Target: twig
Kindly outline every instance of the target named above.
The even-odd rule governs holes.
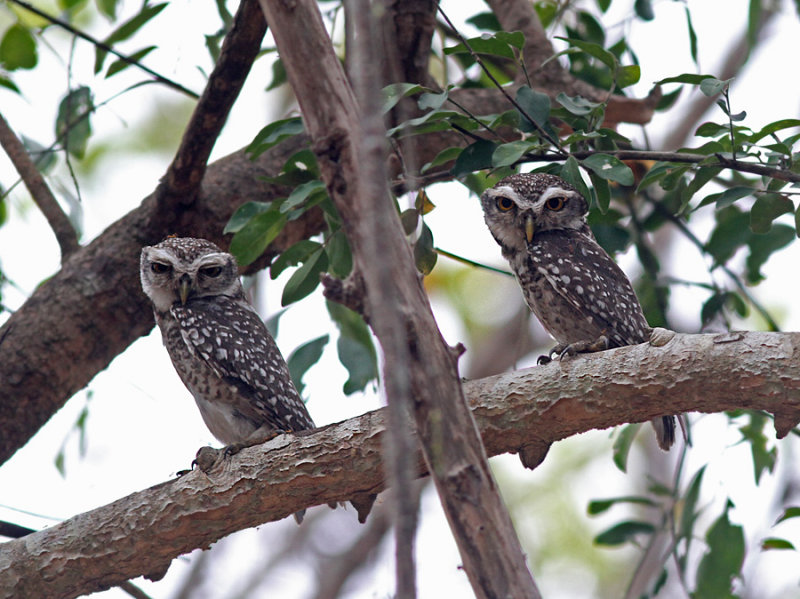
[[[224,39],[219,58],[188,124],[179,148],[158,190],[158,202],[162,210],[167,211],[176,205],[188,205],[192,202],[205,174],[208,159],[212,149],[224,125],[229,113],[260,50],[262,40],[266,32],[266,22],[257,0],[243,0],[239,6],[230,29]]]
[[[418,505],[413,496],[414,469],[413,454],[415,447],[410,416],[412,408],[412,385],[409,369],[394,365],[411,363],[405,323],[395,317],[403,308],[402,299],[392,290],[396,271],[389,268],[382,271],[376,285],[368,287],[367,306],[380,306],[380,314],[373,314],[372,327],[383,327],[391,333],[380,338],[386,366],[383,370],[383,384],[386,395],[389,425],[384,443],[385,467],[393,492],[391,516],[394,528],[396,589],[395,596],[399,599],[416,599],[416,569],[414,557],[414,545],[418,521]],[[375,199],[388,197],[386,162],[386,130],[382,118],[380,90],[380,72],[373,56],[374,49],[379,46],[377,21],[370,0],[350,0],[350,14],[355,34],[353,41],[353,88],[361,110],[362,131],[355,146],[361,167],[359,175],[366,180],[361,183],[364,194]],[[373,234],[364,240],[365,254],[369,256],[387,255],[387,239],[392,238],[394,222],[385,218],[373,221]]]
[[[161,75],[155,71],[119,52],[112,47],[82,31],[77,29],[67,22],[51,15],[22,0],[8,0],[11,2],[62,28],[76,36],[117,57],[124,62],[128,64],[136,67],[150,75],[157,81],[185,94],[195,99],[199,97],[197,93],[170,79]]]
[[[512,277],[514,277],[513,273],[507,270],[495,267],[474,261],[455,254],[437,247],[433,249],[439,254],[447,257],[455,261],[477,268],[491,271],[497,273]]]
[[[725,157],[720,154],[715,154],[716,162],[705,162],[709,157],[705,155],[682,152],[666,152],[642,150],[626,150],[594,151],[581,151],[573,152],[572,156],[579,160],[587,158],[595,154],[606,154],[614,156],[622,160],[647,160],[695,164],[703,163],[703,166],[719,166],[733,170],[749,173],[789,182],[800,183],[800,174],[769,166],[740,161]],[[530,162],[553,162],[563,160],[564,156],[545,154],[527,154],[515,164],[522,164]]]
[[[33,199],[47,220],[57,239],[61,252],[62,263],[75,251],[80,247],[76,231],[63,211],[25,149],[22,143],[13,132],[4,117],[0,113],[0,143],[27,187]]]
[[[559,150],[560,159],[566,158],[569,154],[561,145],[557,138],[553,137],[536,122],[519,104],[516,100],[511,97],[506,90],[497,80],[468,42],[463,36],[455,27],[439,4],[438,10],[461,43],[465,46],[487,76],[496,87],[517,110],[532,124],[542,137],[543,137]]]

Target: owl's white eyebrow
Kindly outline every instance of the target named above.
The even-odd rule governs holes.
[[[538,201],[545,201],[552,197],[573,197],[574,193],[572,190],[568,190],[558,187],[551,187],[546,190],[542,194],[538,199]]]
[[[499,196],[503,197],[507,197],[513,200],[518,201],[519,197],[513,188],[509,186],[500,186],[487,190],[489,197],[495,198]]]

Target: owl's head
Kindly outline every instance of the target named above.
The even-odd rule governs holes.
[[[575,230],[591,235],[586,220],[588,204],[580,192],[560,177],[543,173],[523,173],[508,176],[501,180],[492,188],[486,190],[480,197],[486,223],[496,240],[504,249],[524,251],[538,233],[551,230]]]
[[[224,295],[239,298],[243,293],[235,258],[207,240],[192,238],[168,238],[156,245],[144,247],[141,252],[140,265],[140,277],[143,290],[153,303],[157,311],[165,312],[176,303],[185,303],[195,298],[210,297]]]

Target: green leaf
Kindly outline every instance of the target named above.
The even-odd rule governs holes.
[[[285,306],[295,302],[307,296],[314,291],[320,282],[320,274],[326,270],[328,265],[328,261],[326,253],[321,248],[309,256],[303,264],[292,275],[284,287],[281,300],[281,304]]]
[[[595,537],[594,543],[600,545],[617,546],[633,540],[637,535],[644,534],[652,534],[655,529],[653,525],[647,522],[635,521],[624,521],[606,530]]]
[[[160,13],[166,7],[168,3],[160,3],[162,4],[149,5],[145,4],[139,13],[119,26],[103,41],[106,46],[113,46],[115,43],[129,39],[132,36],[149,21]],[[102,70],[107,53],[104,49],[96,46],[96,51],[94,73],[97,74]]]
[[[686,493],[678,505],[679,510],[678,533],[678,538],[686,539],[687,547],[687,552],[689,545],[694,537],[693,530],[699,513],[696,509],[699,499],[702,482],[706,466],[704,465],[696,472],[688,486]]]
[[[779,538],[772,537],[763,539],[761,545],[761,549],[765,551],[768,550],[795,550],[796,548],[792,543],[785,539]]]
[[[711,75],[700,75],[691,73],[687,73],[672,77],[665,78],[656,82],[656,85],[662,85],[668,83],[682,83],[694,85],[698,85],[707,79],[716,79]]]
[[[613,70],[617,68],[618,62],[616,57],[610,52],[598,44],[574,38],[556,37],[559,39],[567,42],[572,46],[578,48],[584,52],[595,58]]]
[[[621,496],[621,497],[599,500],[593,500],[588,504],[587,511],[588,515],[596,515],[604,512],[611,508],[614,505],[620,503],[630,503],[648,506],[656,506],[657,504],[650,498],[639,496]]]
[[[722,598],[730,597],[734,578],[741,578],[741,569],[744,561],[745,549],[745,541],[742,527],[731,523],[728,517],[729,510],[734,505],[729,499],[724,512],[712,525],[706,536],[708,550],[704,555],[697,569],[697,581],[693,597],[703,598],[707,597]]]
[[[723,192],[711,194],[707,196],[698,204],[697,208],[705,206],[709,204],[716,203],[717,210],[730,205],[742,198],[752,195],[754,191],[752,187],[739,186],[735,186],[727,189]]]
[[[434,249],[433,236],[429,227],[423,222],[419,238],[416,241],[413,248],[416,267],[423,275],[428,275],[433,269],[437,261],[438,255]]]
[[[71,91],[61,100],[56,121],[55,134],[67,151],[72,155],[80,159],[84,156],[92,132],[90,116],[94,108],[91,90],[84,85]]]
[[[100,12],[107,18],[112,22],[116,20],[116,11],[119,0],[96,0],[96,3]]]
[[[418,107],[422,110],[439,110],[449,96],[449,88],[439,93],[432,93],[430,92],[421,94],[421,95],[418,101]]]
[[[451,170],[451,174],[457,178],[477,170],[492,167],[492,156],[496,147],[494,143],[484,139],[476,141],[467,147],[460,153]]]
[[[694,63],[698,66],[698,50],[697,35],[693,25],[691,15],[688,6],[684,7],[690,46],[690,53]]]
[[[262,128],[250,144],[246,147],[245,151],[251,159],[254,159],[267,150],[287,138],[305,132],[301,117],[292,117],[292,118],[276,121]]]
[[[766,263],[772,253],[790,244],[795,238],[795,228],[784,224],[773,224],[772,228],[766,234],[752,234],[749,240],[750,253],[747,257],[746,262],[746,281],[751,284],[756,284],[764,278],[760,271],[761,266]]]
[[[130,62],[119,59],[110,64],[105,76],[108,78],[118,73],[131,66]],[[137,63],[149,53],[157,47],[155,46],[149,46],[130,55],[129,56],[130,60]]]
[[[632,65],[620,66],[616,71],[615,79],[616,83],[619,88],[624,88],[639,82],[641,75],[641,70],[640,65]]]
[[[786,508],[782,515],[775,521],[776,526],[779,523],[789,519],[796,518],[800,517],[800,507],[790,507]]]
[[[288,81],[288,78],[283,61],[278,57],[272,64],[271,68],[272,74],[272,78],[271,80],[265,89],[265,91],[270,91],[276,89]]]
[[[343,231],[339,230],[330,236],[326,242],[326,249],[328,256],[330,273],[338,278],[343,279],[349,275],[352,269],[353,261],[351,250],[346,236]]]
[[[501,57],[512,60],[515,60],[514,48],[521,49],[524,44],[524,36],[520,31],[510,32],[499,31],[493,34],[484,34],[479,37],[474,37],[467,40],[470,48],[477,54],[482,54]],[[470,52],[465,44],[460,43],[455,46],[443,49],[446,55],[461,54],[469,54]]]
[[[255,216],[233,236],[230,246],[230,252],[234,255],[241,266],[246,266],[256,260],[264,251],[267,247],[278,235],[287,221],[286,215],[282,214],[275,209],[271,209]]]
[[[286,200],[281,204],[279,209],[281,213],[287,213],[304,202],[320,194],[324,195],[327,193],[325,185],[320,179],[315,179],[299,185],[294,189]]]
[[[223,230],[223,234],[236,233],[242,229],[254,217],[270,210],[273,206],[272,202],[261,202],[251,201],[240,206],[233,214]]]
[[[722,81],[712,77],[713,78],[708,78],[701,81],[699,86],[702,93],[707,96],[710,97],[720,94],[725,90],[731,80]]]
[[[743,440],[749,443],[753,460],[754,474],[756,485],[760,484],[761,475],[766,471],[773,473],[777,456],[777,451],[774,446],[768,449],[769,438],[765,433],[766,426],[772,422],[762,412],[749,412],[749,423],[739,428]]]
[[[523,86],[518,89],[516,97],[516,101],[525,112],[522,116],[520,127],[523,131],[544,130],[551,138],[556,139],[557,135],[549,122],[551,106],[549,97],[545,94],[534,90],[527,86]],[[527,119],[533,119],[533,124]]]
[[[789,128],[800,127],[800,120],[796,119],[782,119],[767,125],[757,132],[753,133],[749,139],[753,143],[765,137],[783,129]]]
[[[645,21],[650,21],[655,18],[654,11],[652,5],[651,0],[636,0],[634,4],[634,9],[638,17]]]
[[[538,143],[525,140],[518,140],[497,146],[494,151],[492,157],[492,166],[497,167],[513,165],[527,152],[538,145]]]
[[[784,214],[790,213],[794,213],[795,208],[791,200],[785,196],[778,194],[762,194],[757,197],[751,209],[750,218],[750,225],[752,230],[756,233],[766,233],[771,229],[774,219]]]
[[[327,300],[326,305],[332,319],[339,329],[340,335],[336,345],[340,362],[347,369],[349,377],[343,388],[344,394],[349,395],[361,391],[371,382],[377,379],[378,371],[377,354],[369,330],[360,315],[339,304]]]
[[[426,173],[431,169],[442,165],[457,159],[464,148],[458,147],[448,147],[438,153],[432,161],[425,164],[421,169],[421,173]]]
[[[620,160],[614,156],[603,154],[594,154],[581,161],[581,164],[592,171],[601,178],[619,183],[626,186],[632,186],[635,181],[632,170]]]
[[[617,468],[624,473],[627,467],[627,461],[629,453],[636,435],[641,427],[641,423],[633,423],[622,427],[613,444],[613,461]]]
[[[27,28],[19,24],[15,24],[8,28],[0,41],[0,64],[7,69],[11,71],[18,69],[32,69],[37,65],[38,61],[37,49],[35,40]]]
[[[589,175],[592,182],[594,192],[598,208],[601,213],[606,213],[609,208],[611,195],[609,185],[607,180],[590,171]]]
[[[716,212],[716,219],[717,223],[709,239],[705,245],[705,249],[715,260],[715,264],[723,264],[735,253],[737,249],[746,244],[750,238],[751,234],[749,227],[749,215],[741,211],[735,206],[730,206]]]
[[[556,101],[572,114],[579,116],[584,116],[589,114],[593,111],[602,106],[602,104],[590,101],[580,96],[571,97],[560,91],[556,98]],[[548,99],[548,108],[549,106],[549,97]]]
[[[411,83],[394,83],[386,86],[382,89],[383,101],[382,112],[387,113],[403,98],[422,91],[425,89],[420,85]]]
[[[287,360],[287,363],[292,380],[300,394],[304,388],[303,377],[312,366],[318,362],[322,355],[325,346],[329,340],[329,336],[327,334],[307,342],[294,350]]]
[[[562,166],[559,175],[579,191],[587,201],[592,196],[581,175],[578,161],[571,155]]]
[[[277,257],[270,266],[270,278],[274,280],[288,267],[295,266],[308,259],[310,255],[322,247],[320,243],[310,240],[301,240],[288,248]]]

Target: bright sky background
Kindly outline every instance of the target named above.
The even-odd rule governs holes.
[[[198,446],[215,443],[168,359],[157,330],[130,347],[90,383],[91,400],[85,390],[75,395],[26,446],[0,468],[0,518],[38,528],[104,504],[167,479],[188,466]],[[786,60],[795,56],[800,25],[788,2],[783,15],[773,21],[758,55],[732,87],[733,109],[749,112],[745,124],[756,129],[779,117],[798,117],[800,81],[786,69]],[[710,461],[705,490],[709,503],[731,495],[738,505],[731,517],[748,525],[766,526],[775,518],[763,506],[771,496],[769,479],[753,492],[750,459],[744,448],[728,448],[738,437],[707,417],[693,428],[696,439],[714,439],[714,443],[700,443],[689,459],[693,468]],[[16,309],[41,281],[58,269],[59,250],[41,215],[18,193],[11,198],[9,221],[0,234],[0,257],[3,269],[23,292],[8,290],[2,301]],[[153,190],[172,156],[122,153],[102,166],[108,176],[82,186],[86,242],[134,207]],[[214,32],[218,24],[212,4],[175,0],[145,31],[159,42],[163,73],[200,92],[204,81],[196,65],[209,66],[198,32]],[[645,70],[634,95],[645,96],[654,80],[696,70],[689,57],[683,2],[656,2],[656,21],[635,24],[627,34]],[[485,228],[478,203],[457,184],[433,186],[428,192],[438,208],[426,218],[439,246],[474,259],[501,265],[500,252]],[[435,494],[426,493],[418,543],[419,597],[472,596]],[[373,393],[344,398],[340,390],[346,376],[335,355],[333,337],[320,365],[307,377],[308,407],[318,425],[335,422],[380,406],[380,400]],[[700,42],[700,72],[713,73],[746,24],[747,1],[688,2]],[[261,92],[271,77],[267,61],[258,62],[213,153],[216,159],[246,145],[262,125],[280,116]],[[35,74],[14,76],[27,97],[21,99],[1,89],[4,116],[18,131],[43,143],[51,141],[54,106],[51,90],[31,93]],[[796,244],[776,255],[764,270],[769,279],[756,290],[758,297],[781,316],[786,330],[800,330],[800,310],[796,309],[798,283],[785,275],[796,271],[800,247]],[[121,97],[94,118],[95,132],[114,131],[104,142],[126,145],[152,107],[142,103],[156,89],[149,86]],[[282,318],[278,342],[284,354],[331,328],[319,293],[289,310]],[[566,566],[535,574],[546,597],[591,597],[590,579]],[[575,503],[584,511],[587,499],[612,496],[626,487],[625,477],[612,468],[609,451],[608,469],[589,469],[575,491]],[[544,465],[535,472],[523,471],[514,455],[492,459],[507,478],[533,485],[554,475],[560,449],[556,445]],[[352,597],[384,597],[393,592],[392,548],[384,548],[385,558],[367,586]],[[693,248],[679,243],[669,266],[684,279],[703,280],[706,269]],[[675,288],[672,300],[687,331],[698,330],[698,304],[706,298],[700,293]],[[187,568],[184,558],[175,561],[165,580],[155,585],[136,580],[152,596],[166,597]],[[88,71],[73,71],[74,82],[91,84],[99,102],[119,90],[119,81],[94,81]],[[458,320],[435,301],[440,326],[450,344],[464,339]],[[79,458],[77,438],[69,432],[88,400],[87,456]],[[62,60],[40,45],[40,68],[50,69],[59,89],[65,87]],[[769,571],[799,572],[797,553],[772,552]],[[285,276],[276,283],[267,283],[262,313],[265,317],[278,310]],[[455,22],[486,7],[479,1],[443,2]],[[648,129],[651,140],[658,140],[681,112],[680,105],[668,114],[658,114]],[[285,570],[280,597],[304,597],[310,589]],[[565,442],[610,447],[607,430]],[[258,533],[250,530],[218,543],[260,543]],[[65,442],[67,477],[62,479],[52,461]],[[618,0],[606,22],[622,22],[631,10]],[[787,523],[778,533],[800,545],[800,528]],[[15,179],[5,156],[0,156],[0,176],[4,183]],[[354,511],[338,511],[342,527],[357,528]],[[272,531],[295,526],[292,519],[260,527]],[[101,38],[110,28],[98,20],[90,30]],[[768,589],[777,582],[761,574],[752,575]],[[110,599],[128,596],[117,589],[96,596]],[[79,57],[93,54],[84,42],[74,48]],[[191,29],[180,23],[190,9],[194,17]],[[634,460],[631,470],[643,474],[648,466]],[[160,90],[161,97],[178,100],[176,92]],[[519,291],[497,283],[509,295]],[[124,9],[132,11],[137,3],[128,2]],[[604,524],[589,522],[598,531]],[[721,113],[709,117],[720,122]]]

